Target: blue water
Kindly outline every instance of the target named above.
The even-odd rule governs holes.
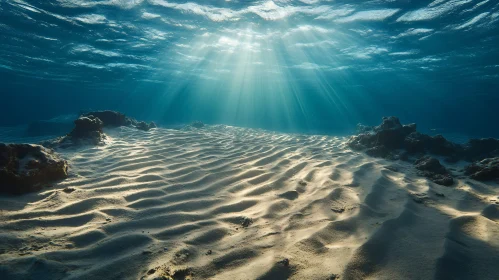
[[[204,122],[308,133],[348,133],[360,122],[370,125],[379,124],[381,116],[396,115],[404,122],[417,122],[420,131],[479,136],[499,136],[498,114],[499,100],[499,2],[495,0],[413,0],[327,1],[314,0],[284,1],[119,0],[0,0],[0,91],[1,97],[0,126],[11,126],[70,114],[89,109],[115,109],[139,119],[153,120],[165,126],[199,120]]]

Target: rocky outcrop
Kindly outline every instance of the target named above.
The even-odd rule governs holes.
[[[448,162],[456,162],[460,160],[474,161],[481,160],[486,158],[499,157],[499,139],[488,138],[482,139],[472,139],[467,143],[463,145],[457,144],[447,140],[441,135],[432,136],[416,132],[416,124],[402,125],[397,117],[384,117],[381,125],[374,127],[370,127],[361,125],[357,125],[357,130],[362,133],[351,137],[347,143],[353,150],[365,150],[367,154],[377,157],[390,158],[400,158],[396,155],[402,150],[406,152],[410,155],[421,156],[428,154],[444,156]]]
[[[465,168],[465,174],[470,176],[470,178],[481,181],[485,181],[490,180],[499,179],[499,156],[494,158],[490,158],[475,162]]]
[[[0,193],[18,194],[22,194],[39,190],[47,185],[66,178],[68,174],[68,166],[66,161],[62,159],[51,150],[39,145],[25,144],[0,144]]]
[[[157,127],[155,123],[154,122],[150,122],[148,125],[146,122],[142,121],[140,122],[138,122],[135,126],[137,129],[145,131],[149,131],[149,130]]]
[[[468,161],[477,161],[488,158],[499,157],[499,139],[489,138],[485,138],[481,139],[472,139],[467,142],[464,146],[463,150],[464,158]]]
[[[397,117],[384,117],[381,125],[374,127],[372,131],[351,137],[347,144],[353,149],[360,150],[368,149],[368,154],[379,157],[388,158],[394,158],[395,150],[404,150],[410,154],[422,155],[427,153],[445,156],[453,159],[461,157],[463,149],[460,145],[450,142],[440,135],[434,136],[425,135],[416,131],[416,124],[402,125]]]
[[[101,120],[104,127],[110,127],[131,126],[132,124],[132,120],[123,114],[119,112],[107,110],[105,111],[95,111],[82,114],[82,116],[93,116],[98,118]]]
[[[154,121],[148,124],[144,122],[139,122],[132,118],[127,117],[123,114],[113,111],[96,111],[82,114],[78,119],[74,121],[74,129],[67,135],[53,140],[45,141],[42,144],[48,147],[52,147],[65,148],[76,145],[97,145],[104,144],[106,137],[105,133],[103,132],[103,128],[107,127],[111,128],[123,126],[133,127],[140,130],[148,131],[153,128],[157,127]]]
[[[389,157],[391,153],[395,150],[404,148],[404,139],[410,134],[416,131],[416,124],[404,125],[401,124],[398,118],[394,117],[384,117],[381,125],[375,127],[371,130],[366,129],[368,132],[351,137],[347,143],[352,149],[359,150],[369,149],[369,153],[374,156],[381,157]]]
[[[86,116],[83,116],[74,121],[75,125],[74,129],[67,135],[68,139],[74,142],[88,142],[96,145],[102,143],[106,137],[103,131],[103,122],[97,117],[90,115]]]
[[[454,182],[452,177],[446,168],[442,166],[438,159],[426,156],[419,159],[415,162],[415,167],[418,171],[418,175],[423,176],[436,183],[441,185],[448,186],[452,185]]]
[[[147,131],[157,127],[154,122],[148,123],[141,121],[140,122],[123,114],[119,112],[107,110],[105,111],[95,111],[86,113],[81,116],[93,116],[99,118],[102,122],[104,127],[122,127],[120,126],[134,127],[140,130]]]
[[[104,144],[106,137],[103,131],[103,123],[100,119],[96,117],[91,115],[86,115],[88,116],[83,116],[74,121],[74,127],[72,131],[65,136],[57,138],[56,139],[42,142],[42,145],[49,147],[56,148],[67,148],[72,146],[87,145],[99,145]]]

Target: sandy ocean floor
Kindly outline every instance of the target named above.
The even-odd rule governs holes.
[[[187,131],[156,128],[150,132],[121,128],[107,131],[109,138],[107,145],[59,151],[70,163],[71,178],[40,192],[22,196],[0,196],[0,279],[150,279],[175,274],[175,279],[491,279],[499,279],[499,186],[461,179],[452,187],[440,186],[416,175],[411,163],[372,158],[346,148],[344,138],[282,134],[223,126],[211,126],[205,129]],[[448,166],[458,176],[461,165]],[[289,266],[277,262],[289,259]]]

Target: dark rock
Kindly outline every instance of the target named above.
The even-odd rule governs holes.
[[[142,122],[138,122],[136,125],[136,128],[140,130],[147,131],[149,130],[149,125],[143,121],[140,121]]]
[[[127,116],[125,123],[124,127],[125,126],[130,127],[134,127],[138,125],[136,124],[140,123],[136,120],[132,118],[128,118]]]
[[[366,154],[373,157],[379,157],[383,158],[387,157],[390,153],[390,150],[384,146],[374,146],[376,147],[368,148],[365,152]]]
[[[478,161],[487,158],[499,157],[499,139],[489,138],[484,138],[482,139],[470,139],[464,146],[464,156],[466,160],[471,161]]]
[[[347,141],[347,145],[354,150],[363,150],[372,147],[374,147],[373,142],[373,138],[374,140],[373,134],[358,134],[360,135],[353,136]]]
[[[105,110],[107,111],[99,111],[89,112],[82,115],[85,116],[91,116],[89,115],[99,118],[102,122],[104,127],[113,127],[128,126],[132,125],[131,119],[127,118],[125,115],[115,111]]]
[[[374,129],[374,127],[372,126],[367,126],[359,123],[356,128],[357,132],[358,134],[359,132],[359,134],[372,132]]]
[[[91,115],[87,115],[89,116],[81,117],[74,121],[75,125],[74,129],[66,136],[59,140],[61,147],[69,146],[73,145],[88,144],[97,145],[102,144],[106,137],[102,130],[103,122],[98,118]]]
[[[447,140],[441,135],[431,136],[417,132],[415,124],[402,125],[397,117],[384,117],[381,124],[375,127],[371,127],[360,125],[356,126],[361,134],[351,137],[346,143],[351,149],[363,151],[370,156],[394,160],[400,159],[404,160],[408,160],[410,155],[418,155],[422,156],[429,154],[444,156],[447,163],[455,163],[461,160],[474,161],[476,162],[466,168],[466,174],[472,178],[478,180],[490,180],[498,178],[497,171],[497,160],[499,157],[499,139],[488,138],[480,139],[472,139],[464,145],[457,144]],[[430,157],[423,157],[416,162],[416,167],[419,175],[424,176],[436,183],[447,186],[452,185],[454,181],[449,172],[442,166],[438,160]]]
[[[206,254],[207,255],[211,255],[213,253],[212,250],[208,250]]]
[[[420,132],[411,132],[404,140],[404,146],[408,153],[425,153],[429,144],[427,144],[431,141],[431,137],[427,135],[419,133]]]
[[[67,178],[68,174],[68,166],[66,161],[62,159],[51,150],[39,145],[25,144],[0,144],[0,193],[22,194],[39,190],[48,184]]]
[[[425,176],[427,177],[432,181],[437,184],[445,186],[450,186],[454,184],[454,180],[451,175],[447,174],[446,175],[438,174],[429,174]]]
[[[499,178],[499,156],[494,158],[490,158],[475,162],[465,168],[465,174],[470,176],[470,178],[481,181],[493,180]]]
[[[382,124],[381,124],[373,129],[376,131],[391,130],[395,130],[403,128],[402,127],[402,126],[399,119],[396,117],[392,116],[390,117],[383,117],[382,120]]]
[[[439,161],[432,157],[426,156],[419,159],[415,162],[415,167],[418,171],[418,175],[426,177],[430,180],[440,185],[448,186],[453,185],[454,181],[452,177],[445,167],[441,165]]]
[[[419,159],[415,162],[415,166],[418,170],[431,172],[437,174],[448,174],[448,172],[445,167],[441,165],[438,159],[432,157],[426,156]]]
[[[435,135],[437,136],[430,137],[429,141],[427,145],[428,152],[436,155],[449,156],[456,156],[462,152],[462,147],[459,145],[449,141],[446,139],[441,135]]]
[[[63,189],[63,192],[67,193],[71,193],[75,191],[76,189],[71,187],[67,187]]]
[[[172,270],[171,268],[168,269],[168,273],[167,273],[170,278],[168,279],[193,279],[191,278],[194,274],[194,273],[192,269],[187,267],[188,268],[177,269],[173,271]]]
[[[247,227],[251,225],[253,222],[253,220],[252,219],[247,217],[243,217],[241,224],[243,227]]]
[[[72,131],[65,136],[52,140],[41,142],[45,146],[55,148],[66,148],[77,145],[99,145],[104,143],[106,136],[103,132],[103,123],[100,119],[96,117],[91,115],[83,116],[74,121],[74,127]]]
[[[81,117],[74,121],[75,126],[73,130],[70,132],[69,136],[76,138],[99,138],[102,133],[103,122],[97,117],[90,115],[89,116]]]
[[[288,265],[289,267],[289,259],[285,258],[285,259],[278,261],[277,263],[287,267]]]
[[[403,125],[403,127],[402,127],[404,135],[406,135],[406,136],[412,133],[416,132],[417,126],[415,123],[411,123],[413,124]]]
[[[394,149],[398,149],[403,147],[403,142],[405,138],[406,135],[404,134],[402,129],[398,129],[393,129],[383,130],[376,132],[375,136],[373,139],[377,145],[381,145],[387,147],[385,148]]]
[[[461,154],[462,148],[460,145],[453,143],[445,139],[443,136],[439,135],[432,137],[428,135],[417,132],[411,132],[404,140],[404,147],[408,152],[413,154],[417,153],[421,154],[428,153],[439,155],[447,156],[450,158],[456,158]]]
[[[365,133],[351,137],[347,143],[352,149],[359,150],[375,148],[369,153],[382,157],[387,156],[386,149],[398,149],[403,148],[405,137],[416,130],[416,125],[413,124],[402,126],[398,118],[394,117],[384,117],[381,125],[373,128],[372,132]],[[379,148],[384,147],[385,149]]]
[[[119,112],[107,110],[108,111],[101,111],[89,112],[82,115],[85,116],[94,116],[99,118],[102,122],[104,127],[122,127],[120,126],[134,127],[140,130],[147,131],[158,126],[153,122],[148,124],[143,121],[138,121],[123,114]]]
[[[134,126],[137,128],[137,129],[145,131],[149,131],[150,129],[155,128],[157,127],[155,123],[153,122],[152,122],[149,124],[143,121],[139,122]]]
[[[336,280],[340,278],[340,275],[338,274],[333,274],[327,279],[330,280]]]

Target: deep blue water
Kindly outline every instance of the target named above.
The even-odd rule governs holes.
[[[404,122],[416,122],[422,132],[432,131],[478,136],[499,136],[499,0],[419,0],[325,1],[315,0],[287,1],[115,0],[0,0],[0,91],[1,97],[0,126],[16,125],[78,112],[89,109],[116,109],[139,119],[154,120],[165,125],[194,121],[310,133],[347,133],[359,122],[373,125],[379,123],[382,116],[397,115]]]

